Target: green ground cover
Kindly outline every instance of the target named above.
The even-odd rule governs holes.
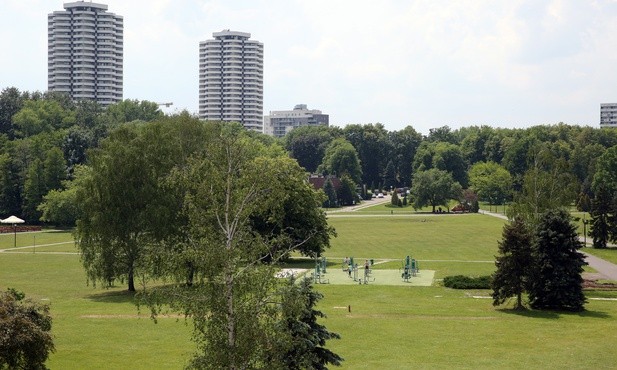
[[[615,264],[617,264],[617,248],[615,247],[610,247],[612,248],[601,249],[589,248],[585,248],[584,251],[595,256],[611,262]]]
[[[468,368],[477,369],[566,368],[570,369],[613,368],[614,343],[617,338],[617,300],[617,292],[587,291],[588,297],[610,299],[589,301],[586,312],[576,314],[529,311],[520,313],[493,307],[489,290],[461,291],[442,287],[438,280],[449,275],[487,275],[494,271],[494,257],[504,221],[483,215],[455,215],[429,216],[356,214],[350,212],[329,215],[329,222],[337,229],[338,237],[332,240],[332,247],[325,254],[328,259],[328,276],[349,283],[341,268],[343,257],[352,255],[361,263],[366,259],[375,258],[375,279],[401,281],[399,271],[406,254],[419,260],[421,272],[435,271],[434,286],[334,284],[319,284],[315,287],[326,296],[318,306],[329,317],[322,321],[329,329],[342,334],[342,340],[329,341],[329,347],[345,358],[342,369]],[[175,369],[183,367],[195,347],[190,340],[191,327],[180,317],[163,318],[155,325],[145,312],[139,312],[123,285],[110,289],[88,286],[78,255],[44,253],[38,246],[36,254],[27,248],[21,253],[0,253],[0,291],[12,286],[35,299],[50,302],[57,353],[53,354],[47,365],[52,369]],[[313,269],[314,261],[306,258],[287,263],[287,267]],[[56,243],[70,241],[70,233],[45,235]],[[13,247],[11,237],[7,245],[0,238],[0,249]],[[70,243],[43,248],[65,248],[75,250]],[[30,246],[25,239],[21,246]]]

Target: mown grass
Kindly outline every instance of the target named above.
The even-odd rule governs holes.
[[[406,287],[363,285],[317,285],[316,289],[325,295],[318,308],[328,315],[320,322],[343,337],[329,342],[327,346],[345,358],[342,369],[468,368],[477,369],[566,368],[571,369],[612,368],[617,336],[617,301],[589,300],[586,312],[576,314],[532,311],[518,312],[510,310],[511,303],[502,308],[492,307],[492,300],[472,296],[489,297],[490,290],[461,291],[444,288],[437,283],[431,287]],[[46,364],[52,369],[176,369],[184,366],[196,346],[190,341],[191,327],[181,318],[163,318],[155,325],[148,317],[148,312],[139,312],[125,286],[104,289],[88,285],[77,254],[45,254],[37,248],[37,254],[27,249],[17,253],[0,253],[0,290],[13,287],[35,299],[50,303],[57,351]],[[331,215],[328,220],[339,232],[326,254],[330,265],[330,273],[343,273],[337,269],[344,257],[373,258],[379,263],[374,268],[398,268],[406,254],[419,260],[421,269],[435,270],[437,279],[456,274],[480,276],[494,272],[494,257],[504,221],[481,215],[402,216],[350,214]],[[588,291],[588,297],[617,298],[617,292]],[[312,260],[289,262],[288,267],[314,267]]]

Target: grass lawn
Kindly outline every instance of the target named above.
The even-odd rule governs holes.
[[[586,312],[573,314],[565,313],[528,311],[521,313],[492,306],[489,290],[466,291],[444,288],[438,282],[430,286],[359,285],[321,284],[315,287],[325,295],[318,308],[328,315],[321,321],[328,329],[341,334],[342,339],[328,342],[331,349],[345,358],[343,369],[362,369],[457,368],[480,369],[565,368],[572,369],[613,368],[617,335],[617,300],[589,300]],[[190,340],[192,326],[180,318],[163,318],[155,325],[145,312],[139,313],[124,285],[110,289],[88,286],[77,254],[61,252],[76,252],[69,232],[36,236],[36,253],[30,248],[0,253],[0,290],[12,287],[25,292],[29,297],[51,303],[56,351],[47,364],[51,369],[178,369],[185,365],[195,347]],[[368,212],[343,212],[329,215],[329,222],[337,229],[338,237],[332,240],[332,247],[325,254],[329,262],[328,275],[344,274],[339,267],[344,256],[353,256],[361,263],[366,259],[375,259],[375,276],[400,268],[402,259],[408,254],[419,261],[420,270],[434,270],[436,280],[448,275],[487,275],[494,271],[494,257],[504,221],[484,215],[381,215]],[[587,291],[588,298],[617,299],[617,292]],[[288,267],[314,267],[313,261],[304,259],[289,263]],[[0,238],[0,250],[12,248],[13,238]],[[18,246],[29,247],[28,236],[21,241],[18,234]]]

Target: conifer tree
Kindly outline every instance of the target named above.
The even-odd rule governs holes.
[[[570,215],[563,209],[546,211],[541,217],[536,233],[536,242],[533,254],[534,260],[534,267],[528,290],[531,308],[540,309],[549,309],[573,311],[582,311],[586,302],[582,286],[583,280],[581,274],[586,263],[583,254],[578,251],[582,246],[575,227],[572,223]]]
[[[522,219],[517,218],[510,223],[504,226],[502,235],[503,239],[499,243],[499,255],[495,262],[497,269],[492,278],[491,286],[493,290],[493,305],[497,306],[504,303],[507,299],[513,296],[517,298],[514,309],[524,309],[522,302],[522,295],[525,291],[526,287],[528,273],[532,264],[532,236]]]

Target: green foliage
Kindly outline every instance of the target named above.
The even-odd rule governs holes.
[[[16,127],[16,135],[20,137],[27,137],[55,130],[69,127],[75,123],[75,115],[73,111],[69,111],[62,107],[57,101],[51,100],[29,100],[24,103],[23,108],[13,116],[13,122]]]
[[[472,189],[477,193],[480,200],[488,201],[491,204],[499,204],[503,202],[507,199],[512,188],[512,178],[510,174],[505,168],[494,162],[480,162],[473,165],[469,172],[469,178]]]
[[[608,191],[607,187],[603,184],[599,184],[596,188],[595,194],[592,205],[590,228],[590,236],[592,236],[594,248],[606,248],[609,239],[614,239],[616,235],[614,228],[614,203]]]
[[[581,274],[586,263],[583,254],[577,251],[582,247],[575,227],[572,223],[570,215],[563,209],[549,211],[543,214],[538,225],[535,238],[536,244],[533,253],[534,264],[528,290],[531,308],[576,311],[583,311],[586,300],[582,286],[583,280]]]
[[[450,173],[453,179],[458,182],[465,188],[468,182],[467,175],[467,165],[461,150],[459,146],[455,144],[444,142],[435,142],[425,141],[419,147],[414,158],[413,165],[413,169],[414,173],[425,171],[431,169],[438,169]]]
[[[358,201],[357,196],[355,191],[356,185],[352,179],[349,175],[345,174],[340,179],[341,184],[338,190],[337,195],[339,204],[343,206],[353,205]]]
[[[344,139],[340,138],[332,141],[327,147],[323,161],[318,170],[326,174],[336,175],[340,178],[347,174],[356,184],[361,180],[362,171],[356,150],[349,142]]]
[[[445,171],[434,169],[418,172],[413,177],[413,184],[410,193],[413,200],[413,208],[418,209],[428,205],[432,206],[432,211],[435,212],[435,206],[441,206],[448,207],[448,201],[451,199],[458,199],[462,192],[460,184],[454,181],[451,174]]]
[[[453,276],[446,276],[443,280],[444,286],[449,288],[458,289],[489,289],[491,286],[491,276],[486,276],[472,277],[461,275],[457,275]]]
[[[45,365],[49,355],[55,351],[51,329],[52,319],[49,313],[49,306],[40,304],[24,298],[24,294],[13,289],[9,289],[5,292],[0,292],[0,369],[48,369]]]
[[[67,226],[72,227],[76,225],[76,221],[80,216],[78,196],[78,189],[86,184],[84,183],[90,174],[90,168],[83,166],[79,166],[75,168],[73,180],[66,180],[62,182],[63,189],[55,190],[50,190],[43,198],[37,209],[41,214],[40,220],[49,223],[60,226]]]
[[[323,190],[326,196],[326,200],[324,202],[323,206],[329,208],[337,207],[338,205],[336,190],[330,178],[327,178],[324,184],[324,186]]]
[[[560,207],[567,207],[575,201],[577,190],[577,184],[572,174],[568,172],[567,163],[563,158],[557,158],[551,151],[546,148],[535,148],[536,152],[532,156],[532,167],[525,173],[522,191],[514,195],[514,201],[508,209],[508,217],[512,219],[516,217],[520,217],[532,225],[538,224],[540,215],[546,211],[556,209]]]
[[[367,184],[374,183],[379,183],[382,179],[382,173],[388,161],[387,152],[391,145],[388,139],[388,134],[383,124],[378,123],[376,124],[368,124],[364,125],[352,124],[345,126],[343,133],[345,139],[352,144],[357,153],[361,167],[359,171],[350,174],[354,182]]]
[[[327,341],[331,339],[341,339],[339,334],[328,331],[324,325],[318,323],[318,318],[325,318],[325,314],[315,308],[316,303],[323,298],[323,294],[315,291],[309,278],[304,278],[296,285],[295,279],[291,279],[289,284],[284,291],[281,304],[282,316],[276,331],[281,334],[277,341],[280,348],[275,351],[275,355],[284,369],[327,369],[328,363],[339,367],[343,360],[340,356],[325,347]]]
[[[178,117],[172,120],[164,120],[144,125],[140,124],[124,125],[113,131],[109,138],[103,141],[100,149],[91,152],[90,164],[91,170],[81,182],[76,196],[81,209],[77,230],[82,260],[91,282],[99,281],[109,286],[116,279],[127,281],[130,291],[135,291],[134,276],[145,273],[149,245],[167,236],[177,225],[180,205],[176,194],[164,184],[173,167],[186,161],[186,157],[198,149],[200,140],[205,140],[207,129],[197,121]]]
[[[498,243],[499,247],[499,254],[496,258],[496,272],[492,275],[491,285],[493,301],[493,305],[497,306],[503,303],[512,296],[516,296],[517,300],[515,305],[515,309],[523,309],[522,294],[525,292],[528,281],[528,277],[533,266],[532,249],[533,251],[532,236],[525,224],[521,219],[517,218],[509,224],[504,225],[502,236],[502,240]]]
[[[397,207],[399,206],[399,199],[397,191],[393,191],[391,197],[391,205]]]
[[[173,310],[192,316],[194,336],[198,349],[189,366],[193,368],[254,368],[266,366],[276,354],[272,352],[272,345],[275,341],[276,306],[268,303],[276,290],[275,266],[262,263],[266,261],[276,262],[294,250],[314,256],[319,255],[329,244],[329,238],[335,231],[327,225],[325,215],[319,207],[324,199],[315,192],[306,181],[306,173],[297,163],[275,148],[269,147],[247,134],[242,127],[234,125],[207,123],[213,131],[212,137],[203,140],[204,149],[173,170],[165,182],[181,202],[179,218],[184,221],[151,250],[152,265],[163,276],[177,283],[164,288],[145,292],[146,301],[156,315],[166,304]]]
[[[118,124],[139,120],[149,122],[163,117],[163,114],[156,103],[143,100],[143,101],[127,99],[111,105],[106,108],[105,114],[111,122]]]
[[[288,133],[285,137],[285,146],[291,156],[297,160],[299,164],[309,172],[314,173],[322,162],[327,147],[333,139],[333,132],[326,126],[302,126],[295,129]]]

